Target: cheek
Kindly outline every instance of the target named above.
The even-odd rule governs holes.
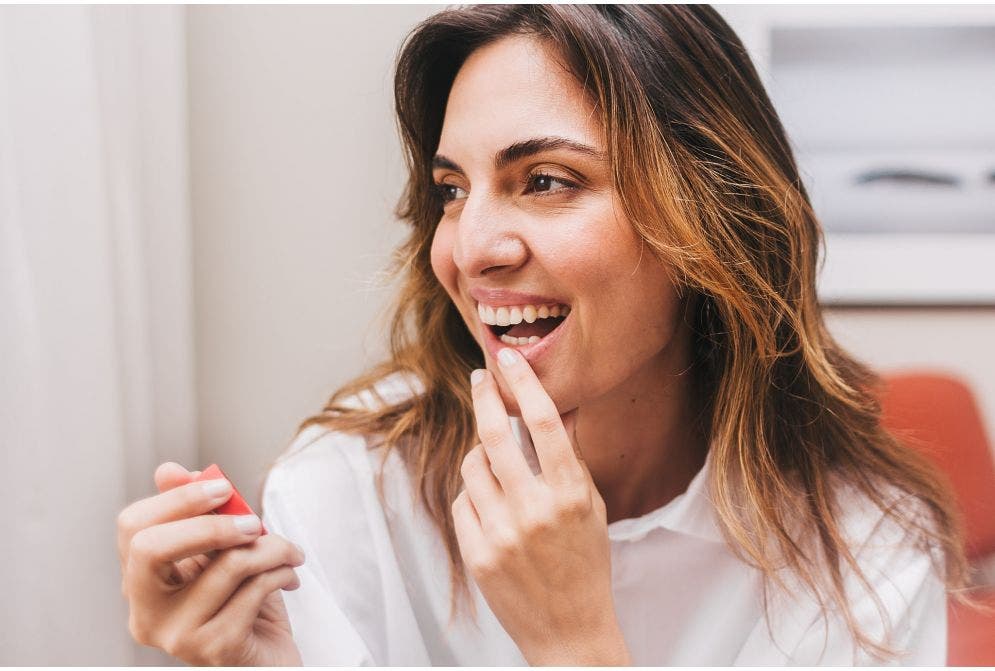
[[[440,224],[434,235],[430,252],[431,263],[434,274],[450,295],[454,294],[456,287],[457,268],[453,260],[453,249],[454,237],[449,228]]]

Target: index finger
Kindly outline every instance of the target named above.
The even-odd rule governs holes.
[[[227,515],[201,515],[144,528],[135,534],[127,561],[137,570],[128,569],[127,574],[134,583],[147,584],[148,580],[156,578],[164,584],[176,587],[169,581],[175,562],[215,550],[221,550],[251,542],[258,538],[261,527],[257,518],[253,525],[250,521]]]
[[[506,494],[511,495],[523,492],[527,485],[535,479],[523,453],[513,435],[507,411],[502,401],[492,374],[485,369],[478,369],[471,378],[471,392],[477,423],[478,435],[490,462],[492,471]]]
[[[128,548],[134,535],[143,529],[156,525],[175,521],[208,513],[229,499],[234,491],[227,480],[208,480],[181,485],[156,495],[139,500],[126,507],[117,517],[119,558],[123,565],[128,554]]]
[[[577,458],[572,442],[555,405],[529,364],[521,354],[512,348],[504,348],[499,353],[498,358],[504,377],[517,401],[524,421],[530,432],[545,479],[550,482],[573,482],[584,478],[584,471]]]

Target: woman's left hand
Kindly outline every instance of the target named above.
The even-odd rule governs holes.
[[[456,533],[463,559],[496,617],[520,649],[529,665],[623,665],[631,663],[614,611],[606,507],[573,440],[577,411],[561,416],[524,357],[508,348],[510,363],[502,363],[502,373],[518,403],[536,449],[542,473],[534,476],[513,434],[509,418],[492,374],[485,370],[474,371],[472,393],[480,441],[464,458],[461,469],[465,486],[452,505]]]

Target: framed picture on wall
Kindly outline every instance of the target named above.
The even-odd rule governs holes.
[[[995,305],[995,66],[995,7],[776,7],[736,8],[732,18],[753,55],[792,142],[803,181],[826,235],[826,256],[820,276],[820,295],[824,303],[843,305]]]

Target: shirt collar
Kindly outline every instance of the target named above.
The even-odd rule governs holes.
[[[639,517],[618,520],[608,525],[609,540],[634,542],[640,540],[657,528],[696,537],[707,541],[725,543],[715,513],[714,506],[708,496],[707,485],[712,460],[710,451],[704,465],[694,477],[685,491],[664,505]],[[522,451],[534,474],[538,474],[540,469],[534,446],[524,421],[519,417],[510,417],[512,429]]]

